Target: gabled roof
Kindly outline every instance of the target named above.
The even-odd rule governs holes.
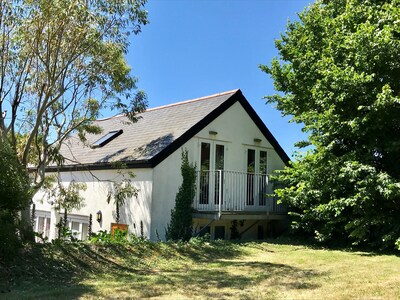
[[[238,100],[267,139],[275,149],[284,162],[288,162],[289,158],[247,101],[239,89],[222,93],[173,104],[150,109],[140,114],[138,122],[131,124],[125,116],[119,115],[109,118],[94,122],[103,129],[102,135],[87,135],[87,145],[83,145],[76,135],[68,139],[61,149],[61,153],[66,159],[62,169],[104,169],[112,167],[117,162],[124,162],[130,167],[153,167],[157,165],[225,111]],[[113,136],[113,140],[99,147],[88,147],[108,133],[119,131],[119,135]]]

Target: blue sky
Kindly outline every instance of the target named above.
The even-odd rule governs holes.
[[[146,8],[149,14],[150,24],[146,25],[138,36],[132,37],[130,50],[127,59],[132,69],[132,73],[139,78],[138,86],[147,93],[150,107],[154,107],[240,88],[255,110],[290,157],[295,149],[293,143],[305,138],[300,125],[288,122],[290,118],[281,116],[280,112],[271,105],[266,105],[263,96],[274,94],[273,81],[258,68],[258,64],[270,64],[273,57],[278,56],[273,42],[285,29],[288,20],[296,20],[298,12],[302,11],[312,0],[159,0],[149,0]]]

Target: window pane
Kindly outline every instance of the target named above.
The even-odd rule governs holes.
[[[38,227],[37,232],[40,234],[44,233],[44,219],[46,218],[42,217],[38,217]]]
[[[252,173],[256,172],[255,171],[255,150],[251,149],[248,149],[247,162],[247,172]]]
[[[114,130],[116,131],[111,131],[109,132],[105,135],[96,141],[92,144],[92,147],[101,147],[103,146],[119,135],[122,134],[123,131],[121,130]]]
[[[210,168],[210,144],[208,143],[201,143],[201,170],[209,170]]]
[[[210,167],[210,144],[208,143],[201,143],[201,159],[200,163],[201,167],[200,182],[200,199],[199,203],[202,204],[208,204],[209,202],[209,188],[210,180],[209,182],[210,171],[209,173]]]
[[[46,226],[44,230],[44,235],[45,237],[49,237],[50,233],[50,226],[51,220],[50,218],[46,218]]]
[[[215,153],[215,170],[224,170],[224,147],[225,146],[216,144]],[[222,196],[223,189],[221,189],[221,194],[219,189],[220,187],[220,179],[221,181],[221,185],[223,182],[223,178],[222,180],[223,173],[220,174],[219,172],[215,174],[215,195],[214,193],[215,204],[219,204],[220,199],[221,201],[221,205],[223,200],[223,194]],[[221,174],[221,179],[220,177]]]
[[[82,238],[80,239],[85,240],[86,240],[88,236],[88,224],[83,223],[82,226],[83,224],[82,229]]]
[[[259,178],[259,204],[260,206],[264,206],[266,205],[267,197],[266,198],[267,192],[267,152],[265,151],[260,151],[259,171],[261,174]]]
[[[260,151],[260,173],[263,174],[267,174],[267,152],[265,151]]]
[[[71,229],[70,227],[73,237],[79,239],[80,239],[80,237],[79,224],[81,223],[75,222],[72,221],[71,224]]]
[[[247,175],[247,185],[246,200],[246,204],[249,205],[254,205],[254,188],[255,180],[254,182],[255,164],[255,150],[251,149],[248,149],[247,154],[247,170],[248,174]]]
[[[217,143],[215,151],[216,153],[216,170],[224,170],[224,146],[222,145],[218,145]]]

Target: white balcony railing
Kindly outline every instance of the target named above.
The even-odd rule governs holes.
[[[265,174],[259,174],[231,171],[226,171],[219,170],[215,171],[198,171],[197,175],[196,194],[194,198],[194,207],[195,211],[208,212],[259,212],[282,213],[286,213],[286,206],[277,203],[277,197],[273,195],[273,184],[270,180],[270,176]]]

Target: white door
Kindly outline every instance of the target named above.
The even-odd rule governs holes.
[[[247,151],[247,175],[246,198],[246,206],[266,206],[266,198],[268,182],[267,173],[267,152],[264,150],[248,148]]]
[[[223,172],[225,168],[225,162],[226,154],[225,156],[226,147],[223,143],[215,141],[202,141],[200,144],[200,173],[198,185],[199,187],[199,204],[209,206],[210,210],[214,210],[216,205],[218,205],[220,200],[222,205],[223,195],[223,189],[219,190],[223,182]]]

